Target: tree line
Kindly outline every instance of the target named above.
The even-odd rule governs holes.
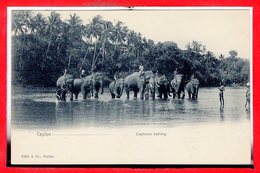
[[[130,29],[122,21],[113,22],[105,20],[99,15],[95,16],[85,25],[79,16],[75,14],[71,14],[69,20],[62,20],[60,14],[54,11],[46,17],[40,13],[36,13],[29,11],[12,11],[12,84],[25,85],[55,86],[57,78],[62,75],[65,67],[68,67],[70,73],[77,77],[83,69],[90,74],[94,70],[104,72],[108,78],[113,79],[113,75],[117,72],[128,74],[134,71],[138,71],[138,67],[142,64],[146,70],[153,70],[172,78],[173,72],[176,68],[187,78],[193,74],[199,79],[202,86],[217,86],[221,82],[227,85],[235,83],[242,85],[249,81],[250,65],[249,60],[238,57],[236,50],[230,50],[228,58],[221,55],[217,56],[212,52],[207,50],[206,46],[197,41],[190,41],[184,50],[180,49],[174,41],[161,42],[155,43],[153,40],[145,38],[141,33]]]

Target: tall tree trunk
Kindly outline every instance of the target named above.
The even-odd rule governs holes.
[[[68,65],[68,69],[70,69],[71,58],[71,54],[70,53]]]
[[[85,60],[89,51],[89,47],[88,47],[83,59],[82,63],[80,67],[79,71],[81,71]]]
[[[98,58],[102,51],[102,48],[101,48],[98,53],[94,60],[94,64],[96,64]]]
[[[106,38],[105,40],[102,47],[102,62],[104,62],[105,56],[105,48]]]
[[[95,61],[96,51],[97,42],[96,40],[94,47],[94,54],[92,60],[92,64],[91,71],[93,71],[95,65]]]
[[[51,40],[48,44],[46,52],[46,57],[48,54],[49,50],[51,42]]]

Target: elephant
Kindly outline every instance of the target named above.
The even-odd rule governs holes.
[[[128,100],[129,98],[130,91],[133,91],[134,93],[134,97],[136,100],[138,92],[140,92],[140,99],[144,100],[142,99],[144,98],[144,94],[145,88],[147,83],[148,84],[150,78],[153,74],[153,72],[151,71],[146,71],[141,74],[139,72],[135,72],[129,75],[125,78],[124,84],[127,97]]]
[[[199,80],[195,78],[193,79],[191,79],[186,85],[186,89],[188,93],[189,97],[189,99],[198,99],[199,82]]]
[[[72,88],[73,88],[74,82],[73,84],[74,80],[74,77],[72,75],[68,74],[64,75],[58,78],[57,82],[56,83],[56,96],[58,100],[62,101],[66,101],[66,93],[71,90],[69,89]],[[73,94],[74,93],[70,92],[70,99],[72,102],[73,98]]]
[[[109,86],[110,91],[111,95],[112,98],[116,98],[114,97],[120,98],[122,95],[124,87],[124,79],[122,78],[120,78],[110,83]]]
[[[71,91],[69,92],[71,92],[75,95],[75,99],[78,99],[78,96],[80,92],[82,93],[83,97],[83,99],[86,99],[88,94],[92,92],[93,94],[92,85],[92,81],[90,80],[85,79],[87,78],[77,78],[75,79],[74,79],[73,83],[73,87],[68,89]]]
[[[155,87],[158,94],[158,97],[161,98],[163,97],[164,99],[168,99],[168,95],[171,96],[170,93],[170,83],[166,77],[167,76],[163,75],[155,78],[156,83]]]
[[[179,100],[180,98],[183,99],[185,98],[185,82],[182,74],[177,74],[173,77],[175,78],[171,81],[171,86],[173,94],[173,99],[174,97],[175,99],[176,95]],[[181,96],[182,93],[182,98]]]
[[[86,83],[89,84],[91,80],[92,87],[89,87],[90,91],[91,89],[92,95],[93,97],[93,93],[95,98],[98,98],[98,94],[101,87],[101,94],[103,94],[104,90],[103,85],[104,81],[104,77],[103,73],[97,72],[94,73],[85,77],[84,82],[86,79]]]
[[[78,95],[81,91],[81,86],[83,82],[83,79],[79,78],[75,78],[77,79],[74,79],[73,83],[73,87],[68,89],[71,91],[69,92],[71,92],[75,95],[75,99],[78,99]]]
[[[87,97],[88,95],[89,94],[91,93],[91,96],[93,96],[93,85],[92,76],[90,75],[82,79],[82,82],[80,88],[81,93],[82,93],[84,101]]]

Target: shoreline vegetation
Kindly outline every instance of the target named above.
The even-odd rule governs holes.
[[[12,84],[16,86],[30,86],[56,87],[56,81],[63,73],[64,68],[67,67],[69,71],[75,78],[79,78],[81,70],[85,70],[88,75],[94,70],[105,73],[108,83],[113,80],[113,77],[116,72],[121,72],[127,74],[138,71],[138,67],[142,64],[145,70],[157,71],[161,74],[165,74],[170,81],[173,77],[173,71],[177,68],[179,73],[183,74],[187,80],[193,73],[200,82],[200,86],[205,87],[211,87],[218,86],[221,81],[226,86],[233,86],[231,85],[244,86],[249,81],[250,71],[250,62],[246,57],[240,58],[236,50],[230,50],[228,58],[222,55],[216,55],[205,48],[207,47],[198,41],[192,41],[187,43],[186,49],[182,50],[178,46],[173,40],[156,43],[152,40],[143,36],[139,31],[130,30],[127,26],[127,21],[108,21],[103,19],[102,16],[98,15],[89,20],[87,24],[83,24],[83,20],[76,14],[71,14],[69,20],[62,20],[58,12],[52,12],[46,17],[42,14],[29,11],[12,11]]]

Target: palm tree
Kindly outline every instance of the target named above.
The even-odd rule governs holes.
[[[114,41],[114,50],[116,50],[117,46],[120,45],[125,42],[125,38],[127,34],[128,30],[129,29],[125,26],[123,26],[123,22],[119,21],[117,21],[117,23],[115,25],[113,33],[114,35],[113,39]]]
[[[106,50],[106,45],[110,44],[111,43],[110,40],[112,40],[113,36],[113,33],[114,27],[112,23],[113,22],[108,21],[104,21],[103,26],[104,29],[103,30],[101,34],[100,41],[101,39],[101,48],[97,56],[98,57],[101,53],[102,51],[102,62],[104,61],[106,54],[105,56],[106,51],[105,48]]]
[[[71,15],[70,13],[70,19],[68,20],[67,21],[69,25],[69,33],[71,38],[76,39],[81,39],[82,37],[82,21],[79,16],[78,16],[75,14]]]
[[[80,42],[82,38],[82,21],[79,16],[78,16],[75,14],[71,15],[70,13],[70,18],[71,19],[67,20],[68,24],[67,27],[68,25],[67,32],[68,30],[67,37],[68,39],[70,44],[70,48],[66,50],[69,52],[69,56],[68,67],[69,69],[71,62],[72,52],[76,49],[74,45],[77,43],[75,42]]]
[[[102,25],[105,23],[100,15],[97,15],[91,20],[89,24],[86,25],[86,31],[85,35],[87,35],[90,39],[90,43],[93,44],[94,41],[94,43],[94,51],[92,61],[91,70],[92,72],[95,67],[96,61],[98,56],[96,56],[97,48],[97,44],[99,43],[102,31],[104,29]],[[93,42],[93,38],[94,40]]]
[[[57,36],[61,34],[60,32],[61,28],[61,26],[62,22],[60,18],[60,14],[57,13],[53,11],[54,12],[51,12],[50,16],[48,16],[47,24],[45,34],[48,35],[49,35],[48,41],[48,45],[46,51],[46,53],[45,53],[48,58],[48,53],[50,48],[51,42],[55,40]]]
[[[22,35],[28,32],[28,29],[30,25],[30,22],[29,22],[32,16],[31,12],[29,11],[14,11],[12,17],[12,31],[14,31],[15,35],[22,34]]]
[[[32,34],[39,35],[43,34],[46,26],[47,25],[46,22],[46,18],[40,13],[38,13],[38,14],[30,19],[30,29]]]

